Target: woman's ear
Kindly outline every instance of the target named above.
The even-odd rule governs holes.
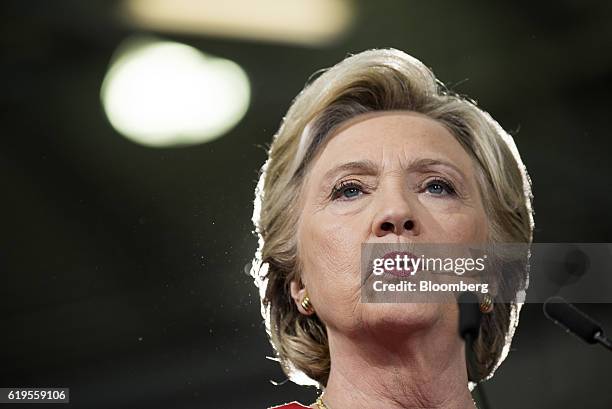
[[[302,284],[300,279],[295,279],[291,281],[290,286],[291,297],[292,297],[298,309],[302,314],[306,315],[310,315],[314,313],[314,310],[311,308],[308,309],[304,308],[304,305],[310,305],[312,308],[312,303],[308,297],[308,293],[306,287]],[[305,302],[305,298],[307,301]]]

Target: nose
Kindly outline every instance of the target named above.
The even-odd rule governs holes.
[[[388,194],[381,198],[381,204],[374,218],[372,226],[372,232],[378,237],[383,237],[389,234],[394,234],[398,236],[406,235],[415,236],[419,234],[420,227],[416,220],[414,214],[410,201],[403,192],[397,190],[392,194]]]

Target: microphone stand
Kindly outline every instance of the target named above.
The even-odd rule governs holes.
[[[609,350],[612,350],[612,341],[603,334],[603,332],[598,332],[592,337],[598,342],[602,345]]]
[[[592,344],[599,343],[607,349],[612,351],[612,341],[604,333],[602,326],[595,320],[578,308],[561,297],[554,296],[547,299],[543,306],[544,315],[549,319],[567,331],[581,339],[587,343]]]

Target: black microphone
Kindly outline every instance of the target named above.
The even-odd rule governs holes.
[[[477,296],[472,292],[467,291],[460,294],[457,300],[459,311],[459,335],[465,340],[466,346],[466,358],[469,381],[477,382],[479,377],[479,372],[476,368],[476,362],[472,346],[475,339],[478,337],[482,315],[480,308],[480,302]],[[489,402],[483,386],[479,383],[477,383],[475,389],[479,396],[480,406],[482,409],[486,409],[490,408]]]
[[[472,340],[478,337],[480,327],[480,323],[482,315],[479,308],[479,298],[472,292],[467,292],[467,291],[460,294],[458,298],[459,314],[459,330],[460,336],[464,339],[471,338]]]
[[[544,304],[543,309],[545,316],[559,326],[590,344],[600,343],[605,347],[612,350],[612,341],[606,337],[600,324],[595,321],[589,316],[561,297],[556,296],[548,298]]]
[[[478,337],[482,315],[479,308],[479,301],[477,296],[472,292],[467,291],[461,293],[457,299],[459,310],[459,335],[465,340],[466,346],[466,356],[469,379],[475,382],[478,381],[479,375],[475,363],[472,346],[474,340]]]

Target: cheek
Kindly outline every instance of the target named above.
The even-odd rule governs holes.
[[[479,242],[487,240],[488,228],[487,220],[483,210],[470,208],[469,210],[451,214],[444,214],[437,217],[441,232],[444,238],[441,242],[459,243],[464,242]]]
[[[348,277],[353,277],[355,266],[359,266],[360,246],[361,241],[354,227],[349,224],[340,222],[337,218],[318,215],[304,219],[298,236],[298,244],[306,275],[310,275],[317,281],[326,281],[332,278],[336,280],[344,280]]]
[[[340,221],[337,216],[325,215],[323,211],[303,220],[298,235],[299,256],[304,266],[303,277],[320,319],[328,325],[335,327],[342,321],[351,322],[351,315],[354,310],[355,303],[359,301],[361,293],[360,276],[360,255],[362,238],[357,233],[357,227],[344,220]]]
[[[304,283],[307,287],[319,318],[330,328],[339,328],[354,322],[355,305],[359,302],[361,294],[361,280],[360,265],[361,239],[352,226],[342,223],[337,220],[321,220],[318,216],[315,220],[311,220],[303,225],[298,236],[298,246],[301,252],[299,256],[303,264]]]

